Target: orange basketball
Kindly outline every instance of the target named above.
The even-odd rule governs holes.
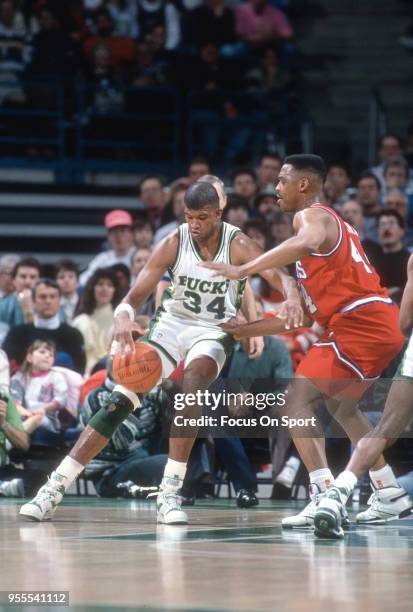
[[[133,392],[146,393],[156,385],[161,375],[162,367],[160,358],[156,350],[148,344],[140,341],[135,341],[135,351],[122,355],[115,355],[112,366],[113,376],[115,382],[122,385]]]

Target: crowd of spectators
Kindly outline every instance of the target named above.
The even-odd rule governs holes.
[[[135,211],[111,210],[103,218],[108,238],[100,253],[92,255],[88,266],[82,270],[70,259],[58,261],[53,278],[44,277],[41,264],[36,258],[7,254],[0,258],[0,307],[1,371],[4,375],[1,385],[0,414],[0,494],[21,494],[24,486],[27,493],[39,478],[39,472],[29,467],[20,479],[5,459],[10,448],[26,453],[30,444],[63,449],[72,443],[87,420],[113,386],[107,359],[114,309],[133,283],[139,282],[139,274],[156,244],[184,222],[184,194],[188,185],[204,176],[211,182],[213,170],[206,157],[198,156],[190,162],[186,174],[167,185],[161,175],[146,175],[141,178]],[[406,263],[413,246],[412,223],[413,200],[412,171],[405,157],[402,140],[386,133],[378,145],[379,164],[354,178],[345,164],[333,162],[329,165],[324,200],[358,231],[367,254],[394,300],[399,303],[406,281]],[[264,152],[255,167],[235,168],[225,186],[226,205],[223,212],[223,219],[239,227],[264,250],[280,244],[293,234],[291,216],[280,211],[275,202],[274,186],[283,161],[278,154]],[[159,388],[147,397],[142,414],[133,415],[106,452],[97,458],[98,470],[93,472],[97,489],[101,494],[116,495],[118,479],[133,480],[133,469],[143,484],[158,484],[165,460],[166,437],[160,445],[159,433],[165,425],[161,404],[169,399]],[[321,330],[314,325],[283,337],[266,339],[263,355],[253,362],[242,343],[236,348],[223,374],[230,377],[267,378],[275,391],[279,381],[288,379],[303,356],[317,339]],[[254,491],[257,448],[239,440],[221,439],[213,444],[216,460],[227,472],[245,505],[256,503],[253,496],[245,496],[245,491]],[[289,493],[300,464],[287,439],[276,438],[260,448],[261,463],[273,463],[274,495]],[[198,441],[192,458],[191,481],[186,484],[187,499],[200,491],[199,482],[211,484],[216,470],[211,463],[208,442]],[[251,280],[260,317],[272,317],[283,297],[258,277]],[[140,327],[146,327],[170,280],[165,276],[137,315]],[[145,465],[148,469],[147,477],[142,476]]]
[[[194,89],[202,94],[194,105],[193,121],[196,126],[194,138],[200,150],[210,157],[215,155],[220,144],[220,121],[227,122],[229,137],[224,150],[229,165],[251,145],[257,150],[265,139],[269,122],[276,126],[294,92],[296,80],[293,75],[295,50],[294,31],[286,12],[291,1],[279,0],[91,0],[72,0],[65,2],[53,2],[49,0],[0,0],[0,106],[12,109],[54,109],[57,103],[56,84],[63,86],[65,92],[64,111],[69,121],[81,118],[82,129],[93,138],[125,140],[150,138],[153,144],[165,137],[165,127],[153,126],[148,137],[138,124],[124,123],[113,115],[119,113],[162,113],[173,112],[155,90],[168,87],[185,95]],[[27,153],[33,156],[54,156],[53,146],[28,147]],[[37,136],[51,136],[51,125],[39,119],[35,128]],[[10,137],[23,133],[25,122],[10,121]],[[111,148],[112,155],[126,155],[127,148],[119,150]],[[179,111],[185,124],[187,118],[183,108]],[[75,90],[81,85],[82,95]],[[133,155],[133,145],[127,154]]]

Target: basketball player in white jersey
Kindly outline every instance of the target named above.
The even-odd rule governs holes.
[[[168,377],[180,361],[184,360],[183,394],[190,394],[206,389],[219,374],[231,349],[232,336],[224,332],[220,326],[237,314],[246,280],[229,281],[222,277],[213,277],[213,273],[197,265],[203,261],[242,264],[250,261],[260,254],[259,247],[235,227],[221,221],[221,211],[216,189],[209,182],[196,182],[189,187],[185,196],[185,223],[156,247],[133,287],[115,311],[114,338],[120,352],[126,353],[134,349],[132,334],[135,312],[153,291],[164,273],[168,270],[173,285],[165,291],[165,296],[152,321],[145,341],[157,351],[162,363],[162,378]],[[20,516],[39,521],[51,519],[65,491],[82,471],[87,463],[104,448],[116,428],[131,411],[139,407],[140,399],[136,394],[117,384],[109,400],[108,404],[94,415],[71,451],[56,469],[34,499],[20,508]],[[188,519],[181,507],[180,491],[186,471],[186,464],[195,438],[191,433],[189,437],[171,438],[168,458],[157,501],[157,522],[169,524],[186,524]],[[262,273],[269,283],[284,294],[286,299],[278,316],[286,319],[285,327],[302,325],[303,314],[295,280],[276,269]],[[181,414],[186,415],[187,407]]]

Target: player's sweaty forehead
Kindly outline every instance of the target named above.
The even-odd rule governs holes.
[[[184,213],[186,217],[195,218],[204,218],[208,217],[212,215],[215,209],[215,208],[208,204],[197,210],[185,207]]]
[[[286,180],[287,179],[297,178],[297,172],[294,167],[290,164],[283,164],[280,171],[278,176],[278,180],[282,179]]]

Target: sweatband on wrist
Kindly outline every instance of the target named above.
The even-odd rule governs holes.
[[[131,305],[125,302],[121,302],[116,308],[114,312],[114,317],[123,312],[127,313],[130,320],[133,321],[135,320],[135,312]]]

